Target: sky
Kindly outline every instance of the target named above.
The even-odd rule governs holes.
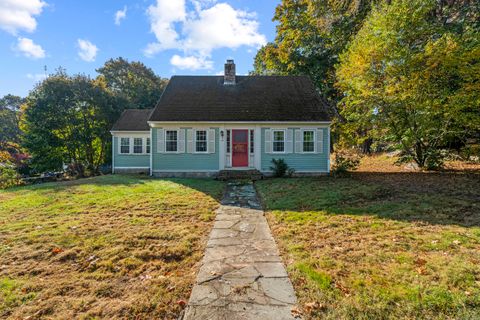
[[[279,2],[275,0],[80,0],[0,0],[0,97],[10,93],[24,97],[41,80],[60,66],[66,69],[69,74],[82,73],[95,77],[95,70],[103,65],[110,58],[122,57],[132,61],[140,61],[166,79],[173,75],[186,75],[195,74],[208,75],[223,74],[223,66],[226,59],[235,59],[237,74],[244,74],[253,69],[253,60],[257,49],[275,37],[275,24],[272,20],[275,8]]]

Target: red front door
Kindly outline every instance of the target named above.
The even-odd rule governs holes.
[[[248,130],[232,130],[232,167],[248,167]]]

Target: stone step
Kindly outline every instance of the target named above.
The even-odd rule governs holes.
[[[229,180],[236,180],[241,179],[258,180],[263,179],[263,175],[260,171],[256,170],[221,170],[218,175],[216,179],[224,181]]]

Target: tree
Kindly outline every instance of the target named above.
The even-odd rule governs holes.
[[[20,130],[19,126],[20,110],[20,106],[24,103],[24,99],[20,97],[9,94],[0,99],[0,150],[4,150],[8,148],[16,148],[16,146],[20,141]]]
[[[276,37],[273,43],[268,44],[259,50],[255,58],[253,74],[308,75],[312,80],[325,100],[329,101],[332,109],[336,108],[340,95],[334,85],[335,81],[335,66],[338,62],[338,57],[355,34],[370,11],[372,5],[381,1],[377,0],[329,0],[325,1],[311,0],[283,0],[277,7],[273,20],[278,22]]]
[[[477,20],[471,16],[478,15],[478,4],[471,2],[472,6],[465,8],[465,1],[452,1],[416,0],[407,1],[395,0],[390,4],[385,4],[373,11],[346,51],[341,57],[337,72],[338,88],[344,95],[339,111],[346,120],[342,128],[344,136],[358,142],[365,137],[398,143],[407,158],[411,158],[421,167],[435,168],[442,164],[441,148],[454,137],[464,137],[480,127],[480,40]]]
[[[118,97],[126,100],[126,104],[122,105],[126,108],[136,108],[143,109],[152,108],[156,105],[168,81],[157,76],[151,69],[146,67],[142,62],[130,62],[120,57],[116,59],[111,59],[106,62],[103,67],[96,70],[105,81],[107,88]],[[123,106],[121,111],[123,111]]]
[[[96,172],[100,164],[105,162],[107,149],[110,141],[109,128],[118,115],[116,111],[116,99],[106,88],[105,83],[100,80],[93,80],[84,75],[68,76],[65,71],[60,69],[34,88],[27,97],[22,122],[22,128],[24,132],[23,145],[28,149],[32,156],[32,166],[39,171],[60,169],[64,163],[71,164],[79,175],[84,175],[84,166],[92,172]]]

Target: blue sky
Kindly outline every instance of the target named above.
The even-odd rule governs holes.
[[[265,42],[273,40],[275,33],[275,25],[271,20],[278,1],[270,0],[140,0],[136,1],[90,0],[0,0],[0,97],[9,93],[25,97],[36,83],[44,77],[44,65],[49,74],[61,65],[70,73],[84,73],[96,76],[95,69],[103,65],[106,60],[121,56],[130,60],[142,61],[163,78],[176,74],[216,74],[222,71],[226,58],[234,58],[237,65],[237,73],[244,74],[251,70],[256,50]]]

